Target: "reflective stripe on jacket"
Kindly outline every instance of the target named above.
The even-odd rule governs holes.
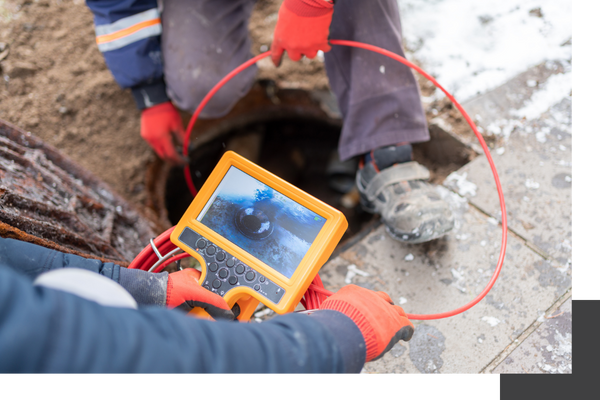
[[[94,14],[94,21],[96,32],[96,42],[105,59],[107,65],[119,85],[123,88],[129,88],[161,79],[163,75],[163,68],[161,48],[161,39],[162,27],[156,0],[87,0],[86,4]]]

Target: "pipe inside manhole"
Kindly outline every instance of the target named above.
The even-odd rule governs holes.
[[[373,216],[362,211],[357,205],[357,200],[352,193],[357,165],[355,159],[345,163],[338,162],[337,148],[341,127],[316,118],[296,117],[280,117],[246,125],[223,134],[190,152],[190,167],[195,186],[200,188],[224,153],[229,150],[235,151],[290,183],[343,212],[348,220],[349,227],[343,240],[356,234],[367,224],[373,220]],[[165,193],[165,204],[170,222],[176,224],[193,199],[186,186],[181,168],[172,168],[168,174]],[[240,210],[240,225],[245,227],[249,235],[259,235],[260,215],[245,214],[248,210]]]

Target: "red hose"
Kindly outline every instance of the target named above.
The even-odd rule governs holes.
[[[489,282],[482,292],[474,300],[459,308],[446,312],[435,314],[407,314],[408,319],[419,320],[428,320],[445,318],[456,315],[465,311],[472,307],[484,298],[494,285],[500,273],[506,252],[507,238],[507,222],[505,202],[498,174],[490,153],[485,141],[472,120],[463,108],[452,95],[441,86],[435,79],[420,68],[399,55],[376,46],[347,40],[331,40],[329,44],[359,48],[375,52],[393,59],[417,71],[444,92],[461,113],[475,134],[485,154],[493,174],[500,202],[502,225],[502,240],[499,258],[495,271]],[[270,56],[271,52],[267,51],[250,59],[229,73],[209,91],[195,111],[186,129],[183,151],[184,156],[188,156],[189,139],[196,120],[205,106],[219,89],[239,73],[260,60]],[[301,302],[308,309],[318,308],[324,297],[334,294],[324,288],[318,274],[310,286]],[[148,246],[134,259],[129,268],[138,268],[148,270],[158,259],[152,261],[152,247]],[[162,255],[174,248],[168,237],[173,228],[156,238],[156,245]],[[193,196],[198,194],[192,180],[189,164],[184,171],[186,183]],[[167,242],[163,239],[166,234]]]

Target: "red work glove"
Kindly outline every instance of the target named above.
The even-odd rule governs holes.
[[[193,268],[188,268],[181,271],[169,274],[167,283],[166,302],[166,306],[170,308],[177,308],[187,312],[196,307],[201,307],[214,319],[221,319],[232,320],[236,318],[223,298],[216,294],[202,287],[199,283],[201,272]]]
[[[325,310],[333,310],[341,312],[353,320],[360,330],[365,340],[366,346],[366,362],[380,358],[400,340],[409,341],[414,331],[414,325],[407,319],[406,314],[401,307],[395,305],[387,294],[383,292],[376,292],[353,285],[347,285],[323,302],[320,309]]]
[[[283,52],[287,51],[291,60],[298,61],[304,55],[311,59],[317,55],[318,49],[326,52],[331,49],[328,43],[329,29],[333,13],[333,4],[325,0],[284,0],[279,12],[273,38],[271,58],[275,66],[279,66]]]
[[[143,110],[141,114],[141,135],[150,145],[158,155],[160,157],[174,164],[179,165],[184,164],[184,159],[175,149],[171,135],[175,135],[176,139],[183,143],[184,137],[184,131],[180,115],[171,102],[166,102],[148,108]]]

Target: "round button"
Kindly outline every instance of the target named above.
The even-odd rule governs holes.
[[[256,284],[255,286],[254,284],[254,289],[257,291],[259,291],[261,287],[259,286],[261,285]]]
[[[203,287],[208,290],[210,291],[211,289],[209,285],[205,284]]]
[[[263,276],[262,275],[259,279],[260,283],[264,283],[266,280],[267,279]]]
[[[206,247],[207,243],[208,242],[204,239],[198,239],[196,243],[196,248],[203,249]]]
[[[221,262],[226,259],[226,254],[222,251],[221,251],[216,254],[216,260],[220,262]]]
[[[245,278],[248,282],[253,281],[255,279],[256,275],[253,271],[248,271],[250,272],[246,273]]]
[[[209,255],[214,255],[216,252],[216,247],[214,245],[210,245],[206,250],[206,253]]]
[[[231,276],[228,281],[230,285],[234,285],[238,282],[238,278],[235,276]]]
[[[229,274],[228,270],[223,268],[219,271],[218,276],[223,279],[227,278]]]
[[[230,268],[234,266],[235,262],[232,258],[231,258],[226,261],[227,268],[228,267]]]
[[[214,263],[209,263],[208,267],[211,272],[216,272],[218,268],[218,264]]]
[[[245,269],[245,266],[241,264],[238,264],[235,269],[235,272],[240,275],[244,273]]]
[[[216,289],[220,288],[222,283],[217,279],[215,279],[212,283],[213,287]]]

